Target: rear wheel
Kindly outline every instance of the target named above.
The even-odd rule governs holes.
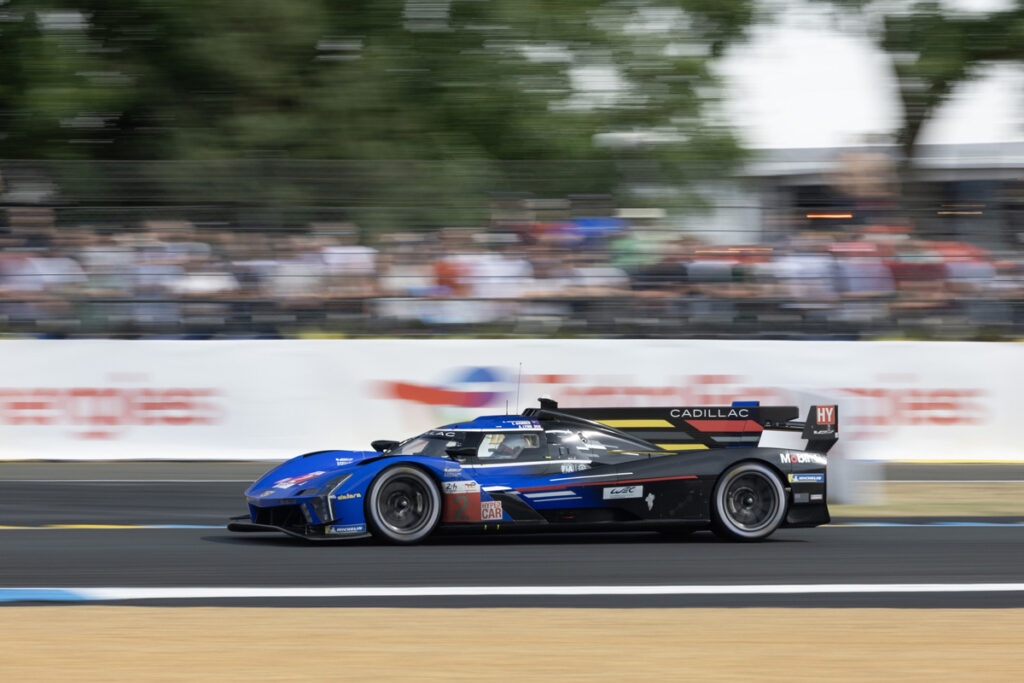
[[[765,465],[754,462],[738,464],[722,475],[716,487],[712,504],[712,529],[719,536],[730,540],[751,541],[764,539],[776,530],[785,518],[787,503],[786,491],[778,476]]]
[[[441,513],[441,498],[436,484],[428,474],[418,468],[406,466],[396,466],[383,471],[370,486],[366,502],[366,517],[370,531],[379,539],[396,544],[409,544],[421,541],[433,531],[439,521]]]

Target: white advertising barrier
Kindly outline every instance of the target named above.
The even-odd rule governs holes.
[[[828,402],[840,406],[840,455],[867,460],[1024,460],[1024,440],[1020,439],[1017,394],[1024,375],[1024,345],[993,343],[579,340],[461,340],[201,341],[15,340],[0,342],[0,459],[106,460],[111,459],[283,459],[315,449],[366,449],[372,439],[405,437],[454,420],[535,405],[537,396],[548,395],[566,406],[722,405],[739,399],[801,406],[802,420],[810,404]]]

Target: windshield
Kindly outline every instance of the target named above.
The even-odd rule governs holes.
[[[387,452],[389,455],[406,456],[415,456],[442,457],[446,456],[446,449],[457,447],[463,442],[465,435],[450,431],[441,431],[433,430],[407,440]]]

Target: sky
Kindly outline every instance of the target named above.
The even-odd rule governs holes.
[[[841,31],[834,20],[834,11],[800,0],[772,3],[783,7],[774,23],[755,28],[749,41],[730,50],[718,66],[727,86],[725,113],[751,148],[830,147],[863,144],[866,136],[890,134],[898,128],[901,116],[894,77],[886,55],[874,47],[867,34],[860,34],[848,24]],[[1024,141],[1024,67],[1006,65],[992,68],[982,78],[959,89],[921,133],[921,144],[1007,142]],[[945,3],[961,11],[989,11],[1003,8],[1005,0],[949,0]]]

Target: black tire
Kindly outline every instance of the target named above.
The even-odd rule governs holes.
[[[369,530],[377,539],[394,544],[411,544],[419,542],[430,535],[440,520],[442,506],[440,493],[434,480],[424,471],[414,467],[400,465],[384,470],[373,482],[369,488],[365,505],[365,514]]]
[[[729,540],[742,541],[758,541],[768,537],[781,525],[786,515],[788,498],[784,485],[775,472],[762,463],[746,462],[734,466],[723,474],[716,485],[712,502],[712,529],[716,535]]]

